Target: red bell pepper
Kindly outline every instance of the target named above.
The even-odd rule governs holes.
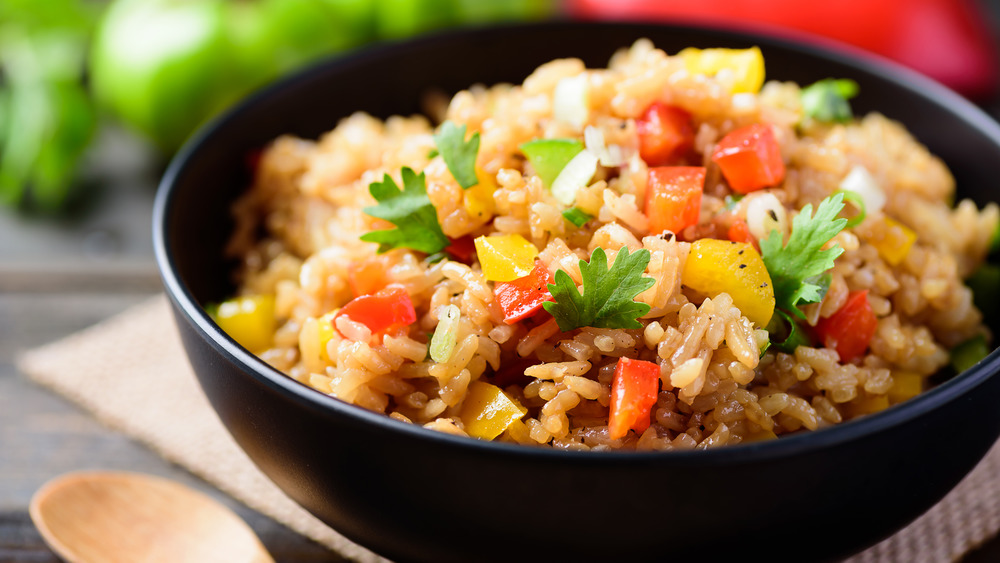
[[[468,264],[471,260],[472,255],[475,251],[474,239],[470,234],[456,239],[449,237],[451,244],[443,249],[459,261]]]
[[[386,287],[391,281],[388,275],[388,258],[384,255],[376,255],[348,265],[348,281],[355,297],[372,294]]]
[[[705,167],[655,167],[648,170],[645,204],[645,213],[649,220],[649,233],[658,234],[666,230],[676,233],[689,226],[697,224],[699,219],[706,172]]]
[[[404,288],[398,285],[392,285],[370,295],[364,295],[357,297],[342,307],[334,318],[332,324],[336,328],[336,317],[345,316],[368,327],[372,333],[378,333],[396,326],[406,326],[416,322],[417,317],[410,297]]]
[[[835,349],[838,353],[842,362],[850,362],[862,356],[868,348],[877,327],[877,320],[867,299],[868,289],[850,292],[844,305],[828,318],[820,319],[815,328],[817,333],[826,347]]]
[[[646,430],[650,425],[651,408],[656,402],[660,378],[660,368],[656,363],[621,357],[618,361],[613,375],[609,419],[609,432],[611,440],[625,437],[630,429],[640,433]]]
[[[721,139],[712,155],[712,159],[720,168],[730,186],[734,191],[744,194],[767,187],[779,184],[785,177],[785,168],[777,141],[770,125],[758,123],[732,131]]]
[[[750,232],[747,223],[742,219],[736,218],[738,219],[734,219],[727,231],[727,237],[729,241],[736,242],[748,243],[754,246],[755,250],[760,251],[759,245],[757,241]]]
[[[636,127],[638,135],[640,156],[649,166],[659,166],[676,163],[693,147],[695,133],[690,113],[678,107],[654,101],[636,122]]]
[[[528,275],[509,282],[496,282],[494,291],[498,302],[505,315],[505,323],[512,324],[533,315],[542,309],[543,303],[554,300],[546,285],[554,283],[554,279],[552,275],[542,262],[536,261],[533,269]]]
[[[815,41],[820,36],[853,45],[887,57],[936,79],[970,97],[986,99],[995,94],[1000,72],[1000,63],[984,9],[987,2],[970,0],[841,0],[822,2],[806,2],[794,0],[564,0],[565,9],[573,17],[589,19],[614,19],[634,21],[678,21],[786,34],[797,32],[801,39]]]

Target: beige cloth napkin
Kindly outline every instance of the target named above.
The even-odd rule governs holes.
[[[365,562],[386,561],[341,536],[287,498],[250,461],[225,430],[199,388],[183,350],[165,296],[160,296],[84,331],[24,354],[18,363],[21,370],[36,381],[51,388],[83,406],[104,423],[146,443],[165,458],[187,468],[244,503],[350,559]],[[850,559],[850,563],[942,563],[956,560],[1000,531],[1000,444],[941,502],[896,535]],[[175,417],[176,412],[185,412],[185,418]]]

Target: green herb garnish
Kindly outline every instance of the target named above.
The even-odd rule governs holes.
[[[984,336],[981,334],[961,343],[951,350],[950,357],[951,366],[959,373],[963,372],[972,367],[988,355],[991,351]]]
[[[772,231],[767,238],[760,241],[761,255],[772,281],[777,308],[782,309],[800,318],[804,318],[804,314],[798,309],[798,305],[819,302],[825,292],[823,285],[823,276],[834,264],[834,260],[844,252],[838,245],[824,251],[822,247],[845,227],[847,219],[836,217],[843,208],[844,194],[838,193],[823,200],[818,206],[813,217],[811,204],[805,206],[793,221],[792,230],[787,245],[782,245],[782,235],[776,230]]]
[[[547,188],[551,188],[552,184],[569,162],[584,149],[584,145],[581,141],[574,139],[537,139],[520,144],[519,148],[525,155],[539,177]]]
[[[848,122],[854,117],[848,100],[856,96],[859,91],[859,86],[855,81],[848,79],[824,79],[802,89],[801,94],[801,101],[805,116],[821,122]]]
[[[364,207],[365,214],[392,222],[398,228],[370,232],[361,236],[360,240],[379,243],[378,254],[399,247],[409,248],[429,254],[433,254],[442,250],[451,243],[443,233],[437,218],[437,212],[427,195],[425,177],[423,173],[418,175],[410,167],[403,167],[401,173],[404,187],[402,191],[387,173],[382,182],[373,182],[369,187],[370,194],[380,203],[375,206]]]
[[[480,137],[479,132],[474,133],[467,142],[465,138],[466,128],[464,124],[460,126],[449,120],[442,123],[438,131],[433,137],[438,151],[453,176],[463,189],[468,189],[478,184],[478,180],[475,169],[476,157],[480,143]]]
[[[583,211],[577,207],[573,207],[562,212],[563,217],[568,221],[577,227],[581,227],[594,217],[593,216]]]
[[[770,338],[769,343],[782,352],[789,354],[793,354],[798,346],[812,346],[809,336],[799,325],[796,320],[782,310],[776,310],[775,313],[767,327]]]
[[[858,213],[847,221],[845,228],[852,228],[862,223],[866,216],[866,208],[864,200],[859,193],[847,190],[841,190],[837,193],[842,193],[844,197],[844,201],[851,203],[858,209]]]
[[[430,160],[434,158],[440,154],[438,150],[435,147],[434,149],[430,149],[427,154],[427,159]]]
[[[554,284],[548,284],[548,288],[555,300],[542,305],[554,317],[563,332],[586,326],[614,329],[618,328],[633,329],[643,326],[636,320],[650,310],[649,304],[635,302],[634,297],[654,285],[654,279],[642,275],[650,259],[650,252],[645,248],[630,254],[626,246],[620,249],[609,270],[605,250],[599,247],[593,251],[589,263],[581,260],[579,264],[582,277],[582,292],[578,289],[570,276],[563,270],[556,271]]]

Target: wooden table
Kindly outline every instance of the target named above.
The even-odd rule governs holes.
[[[28,380],[14,368],[17,353],[58,339],[111,316],[162,291],[153,259],[150,229],[155,185],[163,166],[148,151],[119,130],[104,131],[87,169],[87,181],[102,187],[87,206],[59,219],[24,218],[0,209],[0,562],[53,562],[60,561],[44,544],[26,512],[32,494],[46,481],[65,472],[86,469],[112,469],[142,472],[170,478],[212,495],[235,510],[252,527],[278,561],[342,561],[323,547],[237,502],[180,467],[168,463],[142,445],[121,434],[106,429],[77,406]]]

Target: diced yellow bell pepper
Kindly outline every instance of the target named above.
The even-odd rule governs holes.
[[[336,333],[336,329],[333,325],[333,320],[340,309],[336,309],[323,315],[318,320],[318,326],[320,346],[320,357],[324,362],[328,363],[332,362],[327,350],[327,345]]]
[[[887,395],[891,404],[896,404],[905,401],[918,395],[923,391],[924,377],[916,373],[901,371],[895,371],[892,373],[894,382]]]
[[[734,74],[733,93],[757,93],[763,85],[765,76],[763,56],[759,48],[755,46],[748,49],[734,49],[716,48],[706,49],[686,48],[677,54],[683,59],[687,71],[693,74],[701,74],[713,76],[724,70],[728,70]]]
[[[256,353],[262,352],[272,345],[276,328],[275,309],[275,299],[273,295],[257,295],[253,296],[238,297],[221,303],[215,315],[215,320],[219,327],[249,351]]]
[[[863,395],[853,400],[846,405],[852,416],[858,416],[872,414],[884,410],[889,407],[890,403],[888,395],[883,395],[869,396]]]
[[[519,234],[508,235],[480,236],[474,240],[478,258],[483,272],[487,280],[504,282],[516,280],[527,275],[533,270],[538,250],[533,244]]]
[[[467,213],[475,220],[488,220],[495,213],[495,206],[494,193],[497,187],[494,177],[481,168],[477,167],[476,171],[478,182],[475,186],[463,191],[464,199],[464,206]]]
[[[871,242],[876,248],[880,255],[885,261],[894,266],[900,264],[906,257],[917,238],[916,233],[908,227],[888,217],[884,217],[885,227],[880,236],[875,236]]]
[[[773,314],[775,301],[771,279],[762,259],[751,244],[711,239],[701,239],[693,242],[682,273],[682,283],[693,290],[712,298],[724,292],[731,296],[736,307],[751,321],[759,327],[766,327]]]
[[[487,440],[491,440],[497,437],[515,421],[520,420],[528,411],[519,405],[497,386],[480,381],[475,381],[470,384],[460,414],[460,418],[464,424],[466,432],[473,437]]]

